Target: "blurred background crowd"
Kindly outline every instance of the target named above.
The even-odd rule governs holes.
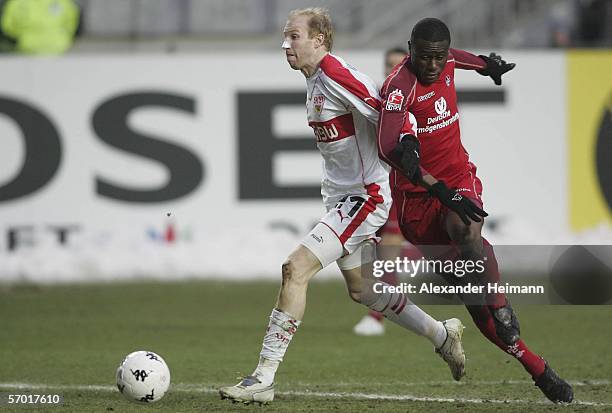
[[[343,49],[368,48],[385,48],[401,39],[407,39],[416,20],[428,15],[442,18],[452,28],[453,44],[458,47],[497,49],[505,48],[604,47],[612,44],[612,2],[607,0],[512,0],[493,2],[485,0],[330,0],[326,1],[280,0],[1,0],[0,4],[2,37],[1,51],[38,54],[56,54],[71,50],[75,52],[116,51],[188,51],[215,48],[241,48],[247,40],[249,48],[269,48],[277,46],[280,31],[289,10],[309,6],[324,6],[329,8],[338,34],[336,44]]]

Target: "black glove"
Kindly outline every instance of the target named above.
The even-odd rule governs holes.
[[[476,222],[481,222],[483,217],[489,216],[486,212],[474,204],[470,199],[463,196],[454,189],[450,189],[441,181],[439,181],[430,187],[429,193],[439,199],[441,203],[453,211],[457,213],[462,220],[466,225],[470,225],[471,223],[470,219]]]
[[[403,136],[401,140],[397,145],[395,149],[400,158],[400,164],[403,174],[415,184],[421,179],[420,162],[420,144],[418,140],[415,136],[407,134]]]
[[[491,77],[496,85],[501,85],[502,81],[501,76],[505,73],[511,70],[516,66],[515,63],[508,63],[505,61],[498,55],[492,52],[488,57],[483,55],[478,55],[486,62],[487,66],[483,69],[476,71],[482,75]]]

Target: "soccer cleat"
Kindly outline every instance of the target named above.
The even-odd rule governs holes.
[[[353,328],[353,332],[357,335],[364,336],[379,336],[384,335],[385,330],[384,326],[382,322],[369,315],[365,315]]]
[[[491,308],[491,312],[493,317],[497,336],[506,344],[510,346],[515,344],[520,338],[520,326],[515,314],[510,304],[508,302],[505,306],[494,309]]]
[[[264,385],[256,376],[246,376],[241,381],[241,382],[233,386],[223,387],[219,389],[219,393],[222,399],[229,399],[235,402],[242,402],[246,404],[254,403],[265,404],[271,402],[274,398],[274,384]]]
[[[546,362],[544,371],[538,378],[534,379],[534,383],[543,393],[548,399],[555,403],[571,403],[573,399],[573,390],[570,384],[569,384],[557,375],[555,371]]]
[[[464,327],[459,319],[453,318],[442,322],[448,335],[446,339],[440,348],[436,348],[435,350],[448,365],[451,370],[452,375],[455,380],[458,381],[465,375],[465,365],[466,359],[462,344],[462,336]]]

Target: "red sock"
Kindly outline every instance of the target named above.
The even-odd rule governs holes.
[[[383,314],[375,311],[374,310],[370,310],[368,314],[371,317],[375,319],[380,322],[382,322],[384,318]]]
[[[490,341],[496,345],[505,352],[515,357],[531,375],[534,379],[543,373],[545,366],[543,359],[535,353],[531,352],[524,342],[520,339],[514,346],[509,346],[502,342],[497,335],[493,318],[487,306],[469,306],[468,309],[475,323],[483,335]]]
[[[545,362],[540,356],[530,351],[529,349],[521,338],[514,346],[506,346],[507,348],[506,352],[514,356],[531,375],[534,380],[544,372],[545,368]]]

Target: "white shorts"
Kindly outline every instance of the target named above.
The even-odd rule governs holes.
[[[365,241],[371,240],[377,243],[379,239],[375,234],[387,221],[392,202],[388,183],[380,184],[373,183],[365,187],[363,193],[358,193],[329,197],[326,205],[327,213],[306,237],[302,240],[301,244],[308,248],[319,260],[323,268],[337,260],[340,269],[350,269],[358,267],[376,258],[370,251],[374,248],[361,249]]]

